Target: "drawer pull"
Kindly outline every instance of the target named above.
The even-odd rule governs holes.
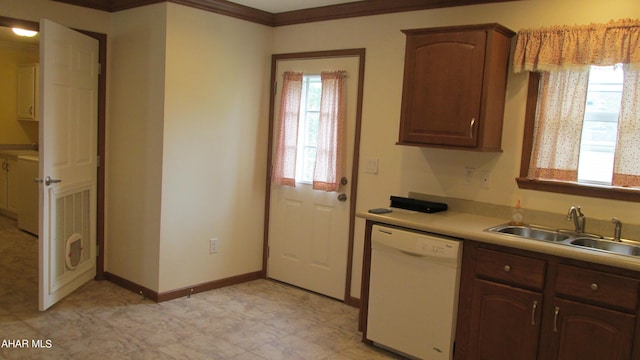
[[[591,290],[594,291],[598,291],[599,289],[599,287],[597,283],[592,283],[590,286]]]
[[[535,314],[537,306],[537,301],[533,301],[532,305],[531,318],[531,325],[534,326],[536,325],[535,320]]]
[[[504,271],[508,273],[508,271],[509,273],[511,269],[510,265],[505,265],[504,267]]]
[[[555,307],[554,316],[553,331],[557,333],[558,331],[557,326],[557,322],[559,314],[559,307],[557,306]]]

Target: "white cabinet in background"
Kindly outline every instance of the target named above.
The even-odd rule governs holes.
[[[6,157],[0,156],[0,212],[1,212],[11,217],[15,217],[17,213],[17,159],[10,157]]]
[[[17,171],[18,177],[17,185],[18,189],[17,210],[17,224],[19,228],[35,235],[38,235],[38,231],[39,221],[38,217],[39,203],[39,184],[33,181],[38,177],[39,165],[39,159],[37,155],[32,155],[28,156],[19,156],[17,162]]]
[[[18,86],[17,91],[17,114],[18,120],[37,121],[38,119],[37,115],[38,91],[38,85],[39,81],[38,76],[38,64],[18,64],[17,79]]]

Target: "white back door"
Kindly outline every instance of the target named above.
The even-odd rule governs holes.
[[[313,190],[311,184],[296,181],[296,187],[271,184],[268,244],[269,244],[268,277],[338,299],[345,300],[348,256],[350,201],[350,179],[346,179],[348,184],[340,186],[339,193]],[[279,107],[284,71],[293,71],[319,75],[322,71],[333,70],[346,70],[348,74],[347,83],[347,159],[344,174],[351,174],[353,162],[357,105],[359,57],[354,57],[334,58],[282,60],[277,62],[276,77],[278,83],[274,114],[279,114]],[[276,127],[280,120],[276,118],[273,123]]]
[[[40,138],[40,178],[41,182],[40,205],[39,253],[40,259],[39,298],[39,310],[45,310],[95,276],[96,270],[97,107],[99,66],[98,61],[98,40],[89,37],[43,18],[40,23],[41,38],[40,49],[40,107],[42,116],[39,124]]]

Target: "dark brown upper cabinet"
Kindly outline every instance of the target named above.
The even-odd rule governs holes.
[[[498,24],[403,30],[407,36],[400,127],[398,144],[415,146],[500,152],[508,65],[511,39],[516,33]]]

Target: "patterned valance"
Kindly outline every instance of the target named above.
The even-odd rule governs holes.
[[[580,26],[556,26],[544,28],[523,30],[518,32],[517,41],[514,57],[514,72],[528,71],[545,72],[594,65],[608,66],[620,63],[631,64],[635,67],[640,67],[640,21],[636,19],[624,19],[602,24],[595,24]]]

